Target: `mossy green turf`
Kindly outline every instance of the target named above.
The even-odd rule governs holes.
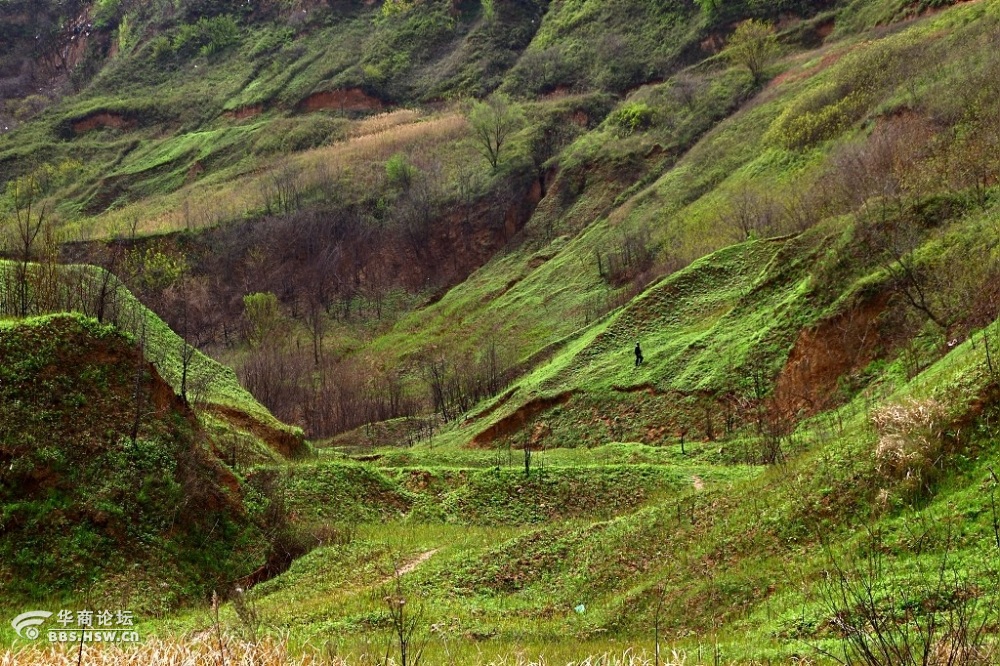
[[[414,497],[409,516],[355,527],[353,539],[322,546],[295,563],[289,572],[255,589],[253,596],[268,631],[289,632],[295,642],[315,647],[333,643],[340,654],[357,656],[373,643],[377,653],[389,639],[383,597],[391,592],[393,569],[419,563],[401,577],[410,603],[423,611],[421,622],[434,663],[447,662],[446,653],[470,660],[505,654],[514,649],[568,659],[625,646],[651,648],[651,629],[660,586],[667,592],[660,623],[664,643],[692,653],[720,649],[727,659],[787,658],[836,644],[821,628],[833,610],[821,601],[822,572],[863,545],[864,525],[879,532],[892,556],[890,571],[911,586],[913,566],[933,568],[945,548],[956,567],[975,572],[994,547],[988,496],[980,490],[997,458],[989,428],[968,439],[969,451],[951,462],[932,499],[915,508],[879,508],[877,494],[884,481],[874,470],[867,420],[862,405],[844,407],[842,435],[827,433],[819,422],[803,427],[796,436],[808,444],[789,463],[769,470],[688,466],[626,467],[544,466],[527,480],[516,465],[499,470],[419,467],[372,469],[383,489],[398,481],[396,497]],[[327,481],[306,486],[306,477],[349,480],[334,463],[310,463],[288,487],[289,499],[305,497],[314,517],[318,498],[329,497],[323,511],[352,522],[351,489],[332,490]],[[982,353],[962,346],[953,353],[966,389],[980,391],[995,380],[984,377]],[[635,479],[658,477],[657,493],[642,501]],[[161,628],[170,631],[207,622],[204,614],[193,614]],[[470,497],[482,506],[479,512],[461,511]],[[588,509],[577,514],[565,497],[574,497]],[[621,453],[644,451],[640,445],[616,445]],[[398,511],[398,499],[375,511]],[[546,515],[546,503],[569,511]],[[704,483],[698,490],[690,482],[696,473]],[[483,515],[497,518],[477,527]],[[624,505],[611,490],[625,492]],[[564,496],[557,487],[571,480]]]
[[[583,135],[549,166],[560,167],[553,197],[544,200],[519,245],[370,343],[370,348],[408,363],[433,346],[472,351],[491,334],[510,344],[526,368],[510,390],[442,429],[429,443],[365,451],[363,463],[335,450],[321,449],[314,460],[260,466],[254,473],[275,473],[287,507],[318,545],[283,574],[252,590],[266,630],[289,634],[299,647],[332,644],[339,653],[357,657],[373,641],[381,653],[389,636],[385,601],[398,568],[411,605],[424,608],[418,632],[430,638],[431,662],[470,661],[520,649],[568,659],[629,645],[650,648],[657,614],[665,643],[723,660],[788,660],[836,642],[828,628],[835,609],[823,600],[824,571],[865,549],[866,527],[880,533],[892,564],[887,586],[907,587],[914,563],[930,569],[947,550],[958,568],[973,573],[996,558],[991,500],[998,460],[994,376],[988,371],[981,331],[951,348],[941,332],[925,327],[911,336],[918,357],[915,369],[890,342],[862,376],[837,388],[838,407],[804,420],[784,440],[780,464],[760,466],[752,414],[743,413],[735,433],[706,432],[703,398],[723,394],[752,395],[753,372],[776,377],[801,333],[892,289],[885,265],[861,253],[860,224],[847,215],[832,215],[803,233],[744,240],[717,213],[744,185],[767,189],[780,199],[802,189],[835,152],[863,139],[873,126],[917,99],[940,112],[949,102],[948,87],[983,56],[982,25],[997,19],[996,2],[966,5],[883,33],[849,34],[816,52],[792,54],[771,72],[788,75],[755,92],[744,74],[715,59],[688,72],[705,83],[691,108],[673,95],[678,79],[640,89],[628,101],[649,103],[657,112],[650,127],[624,136],[610,121]],[[881,404],[930,397],[943,402],[960,430],[930,492],[915,499],[877,468],[871,412]],[[995,197],[922,229],[916,261],[932,268],[973,248],[993,256],[998,206]],[[595,254],[644,229],[661,255],[687,267],[655,280],[615,305],[621,292],[601,277]],[[596,3],[562,3],[539,31],[538,48],[591,14],[610,20]],[[500,436],[473,440],[536,400],[567,397]],[[825,89],[849,82],[866,91],[859,105],[822,114]],[[207,613],[197,610],[145,627],[170,634],[209,624]],[[895,3],[878,3],[877,12],[853,3],[844,13],[862,27],[899,13]],[[188,149],[180,143],[139,153],[135,166],[162,166]],[[238,103],[270,98],[263,82],[249,87]],[[634,368],[630,349],[639,339],[647,363]],[[528,474],[521,449],[538,432]],[[899,604],[923,603],[919,584]],[[982,586],[984,604],[996,603],[996,589]],[[917,56],[925,69],[899,67]],[[238,628],[233,610],[225,609],[224,621]],[[360,21],[336,28],[361,31]],[[997,341],[998,325],[984,331]]]
[[[0,526],[0,580],[6,604],[46,600],[75,604],[82,589],[94,600],[115,600],[155,613],[167,612],[228,574],[232,567],[247,567],[265,547],[261,534],[237,507],[239,499],[220,487],[221,472],[195,422],[177,400],[136,405],[131,391],[139,371],[143,383],[155,383],[128,338],[112,327],[79,315],[59,314],[0,324]],[[142,591],[158,578],[172,580],[172,586],[153,595]],[[144,410],[136,435],[130,434],[136,408]],[[200,505],[196,513],[187,509],[189,502]]]
[[[1000,326],[994,324],[910,378],[893,359],[880,379],[841,407],[803,422],[786,443],[787,462],[767,468],[741,465],[739,449],[758,445],[752,432],[714,442],[694,441],[683,454],[675,436],[655,446],[631,443],[537,451],[525,476],[520,450],[461,448],[480,424],[449,429],[431,444],[367,452],[377,463],[357,463],[325,449],[317,461],[299,463],[281,471],[288,504],[311,531],[332,536],[284,574],[255,589],[252,595],[269,631],[286,632],[306,650],[328,643],[351,658],[389,641],[384,597],[392,592],[394,569],[400,569],[409,604],[422,609],[421,630],[429,640],[429,659],[488,659],[516,649],[563,659],[630,646],[651,649],[651,627],[661,593],[660,625],[664,642],[690,653],[719,651],[725,660],[786,659],[838,646],[826,627],[834,610],[824,598],[824,572],[864,551],[868,529],[876,532],[890,555],[885,584],[906,590],[891,603],[920,603],[926,581],[907,572],[933,570],[946,552],[951,566],[976,580],[995,558],[990,471],[997,463],[994,403],[982,414],[969,410],[996,391],[997,377],[989,371],[982,334],[1000,342]],[[603,395],[616,383],[649,383],[618,344],[600,345],[601,336],[640,311],[662,323],[664,351],[670,339],[701,340],[694,353],[675,355],[657,376],[698,378],[703,389],[725,381],[733,366],[723,357],[709,364],[700,352],[716,339],[743,342],[748,350],[762,347],[730,312],[771,312],[767,320],[787,333],[767,335],[778,341],[844,306],[846,296],[824,283],[822,299],[799,286],[804,276],[825,270],[817,256],[843,242],[841,233],[819,228],[804,237],[754,242],[726,249],[651,287],[645,295],[563,348],[551,361],[552,369],[523,378],[519,391],[546,385]],[[932,493],[914,503],[897,483],[878,471],[874,454],[876,435],[869,424],[873,404],[901,402],[932,397],[950,406],[953,418],[967,419],[957,449],[943,461]],[[556,408],[572,414],[581,433],[593,434],[585,419],[598,402],[578,407],[571,401]],[[206,615],[194,613],[158,626],[167,632],[206,623]],[[846,294],[871,280],[862,266],[839,283]],[[949,235],[976,233],[982,218],[976,214],[949,227]],[[657,334],[648,332],[651,363],[658,352]],[[685,307],[710,316],[676,317]],[[983,587],[984,604],[994,603],[993,590]],[[666,304],[656,298],[666,292],[677,296]],[[783,359],[781,345],[769,352]]]
[[[142,342],[144,355],[156,368],[163,379],[179,394],[184,370],[183,356],[187,343],[158,316],[141,303],[128,289],[118,284],[115,292],[117,308],[120,314],[119,329],[135,343]],[[231,408],[270,428],[296,436],[301,436],[301,431],[279,421],[242,386],[232,369],[221,364],[198,350],[194,350],[187,364],[187,380],[195,402],[207,407],[216,406]],[[68,274],[82,271],[84,278],[98,285],[101,279],[102,269],[90,266],[62,266],[59,270]],[[22,319],[0,320],[0,324],[8,326],[20,326]],[[12,262],[0,261],[0,271],[14,271]]]

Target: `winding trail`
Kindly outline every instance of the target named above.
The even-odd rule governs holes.
[[[435,554],[439,552],[440,548],[436,548],[422,553],[412,560],[399,568],[398,573],[401,576],[412,572],[422,564],[428,560]]]

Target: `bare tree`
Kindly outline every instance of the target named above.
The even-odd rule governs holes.
[[[199,347],[203,344],[211,329],[210,321],[212,308],[209,304],[211,299],[206,278],[191,275],[186,268],[184,273],[163,290],[161,301],[163,311],[167,313],[171,325],[179,336],[177,352],[181,361],[181,372],[180,395],[186,405],[190,402],[192,387],[197,393],[197,382],[192,382],[191,369]]]
[[[323,341],[326,325],[326,312],[320,298],[314,293],[307,293],[302,297],[303,316],[310,335],[314,365],[320,366],[323,356]]]
[[[33,257],[35,243],[41,232],[46,220],[47,204],[37,202],[41,194],[41,185],[33,175],[13,180],[9,188],[14,210],[15,233],[17,246],[16,289],[17,314],[23,317],[29,314],[32,298],[29,281],[30,264]]]
[[[147,416],[150,396],[149,385],[149,375],[146,358],[147,340],[148,334],[146,318],[140,315],[136,332],[136,358],[133,379],[132,402],[132,422],[130,432],[130,439],[133,449],[136,447],[143,419]]]
[[[730,194],[726,206],[721,214],[721,223],[727,228],[738,241],[744,241],[757,236],[766,235],[772,232],[776,226],[779,215],[777,206],[770,196],[744,184],[737,191]]]
[[[394,556],[390,591],[382,598],[389,616],[389,623],[392,633],[392,640],[387,644],[385,654],[379,663],[386,665],[397,662],[401,666],[419,666],[427,640],[419,636],[418,632],[423,621],[423,607],[413,603],[411,598],[407,595],[403,579],[405,571]],[[398,653],[398,661],[394,661],[389,658],[394,643]]]

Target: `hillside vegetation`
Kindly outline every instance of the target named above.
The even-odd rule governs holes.
[[[75,609],[126,585],[152,649],[205,664],[245,657],[267,663],[696,663],[992,664],[1000,661],[997,399],[1000,394],[1000,110],[1000,5],[996,2],[721,2],[388,0],[384,2],[48,2],[33,16],[14,0],[0,0],[1,38],[34,50],[0,60],[6,98],[0,149],[6,262],[0,265],[0,583],[10,615],[53,596]],[[2,627],[12,664],[55,659]]]

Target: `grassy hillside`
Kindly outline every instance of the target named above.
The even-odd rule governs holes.
[[[720,405],[704,409],[697,399],[743,361],[721,362],[710,341],[746,337],[744,318],[715,313],[709,326],[695,317],[662,335],[690,352],[673,356],[673,377],[702,376],[705,392],[693,395],[655,385],[611,401],[599,383],[652,370],[606,370],[607,366],[629,367],[628,349],[608,351],[599,342],[667,287],[700,284],[699,299],[753,303],[776,323],[770,334],[803,328],[794,312],[805,303],[790,297],[788,286],[801,281],[795,270],[769,275],[776,254],[801,261],[799,271],[822,269],[809,259],[821,244],[786,241],[728,249],[665,281],[552,361],[552,368],[528,377],[518,390],[572,380],[577,394],[538,417],[509,436],[477,448],[461,448],[447,432],[430,446],[369,451],[360,465],[335,458],[288,470],[285,485],[300,521],[327,524],[331,541],[252,593],[265,625],[313,645],[328,643],[351,663],[374,650],[398,650],[390,634],[392,610],[383,600],[401,594],[414,606],[415,632],[433,663],[501,658],[516,649],[557,663],[626,646],[653,651],[653,627],[658,624],[662,642],[699,663],[761,659],[822,658],[822,650],[843,657],[836,621],[860,623],[865,614],[839,595],[861,593],[866,576],[877,575],[872,622],[923,607],[910,621],[926,628],[932,616],[942,623],[930,639],[945,642],[943,626],[958,627],[951,612],[969,613],[967,628],[992,621],[996,553],[992,509],[997,369],[987,361],[986,340],[994,350],[1000,336],[995,324],[914,375],[903,356],[873,361],[882,371],[860,367],[873,381],[836,398],[844,404],[796,423],[778,402],[740,404],[730,433]],[[741,290],[716,269],[735,257],[760,282]],[[550,429],[552,434],[530,441],[534,452],[526,475],[519,447]],[[650,342],[647,357],[654,364],[671,351]],[[706,413],[716,421],[713,437],[704,431]],[[189,616],[178,626],[198,626],[198,616]],[[476,422],[459,430],[468,436],[480,429]],[[657,407],[642,414],[644,401],[655,400]],[[944,597],[961,606],[934,607]],[[633,443],[596,445],[617,438]]]
[[[239,384],[233,372],[191,348],[115,280],[104,283],[102,270],[91,267],[56,267],[28,265],[31,311],[76,309],[80,312],[0,319],[2,374],[0,378],[0,451],[2,483],[0,544],[4,566],[0,581],[8,605],[32,599],[75,603],[82,595],[160,615],[262,566],[278,549],[303,547],[281,530],[282,520],[266,517],[271,495],[242,478],[248,465],[303,453],[302,432],[279,422]],[[1,263],[5,309],[14,304],[17,265]],[[106,323],[85,314],[97,312],[99,303]],[[181,387],[184,372],[187,392],[183,399]],[[103,284],[106,298],[97,298]]]
[[[0,178],[10,179],[0,203],[6,231],[5,308],[20,315],[0,327],[11,361],[0,410],[25,426],[0,437],[0,474],[20,474],[2,502],[0,585],[42,567],[38,588],[14,581],[14,611],[49,594],[83,605],[79,584],[109,549],[127,563],[121,502],[87,500],[133,487],[146,538],[172,556],[181,582],[144,618],[143,633],[205,660],[226,661],[227,645],[262,646],[280,663],[554,663],[749,663],[997,663],[997,400],[1000,374],[1000,239],[998,2],[573,2],[424,2],[371,3],[151,4],[110,3],[97,36],[118,44],[93,54],[91,74],[0,139]],[[127,450],[128,371],[150,360],[165,410],[143,420],[151,444],[125,473],[97,480]],[[232,504],[223,541],[200,546],[208,516],[192,515],[180,536],[168,531],[160,506],[217,505],[186,489],[185,454],[200,462],[200,479]],[[127,285],[109,316],[125,334],[75,315],[22,317],[67,310],[94,315],[103,272],[69,262],[103,264]],[[98,456],[91,469],[63,446],[29,447],[53,435],[78,438]],[[43,548],[74,554],[80,574],[60,580],[55,561],[35,562]],[[740,30],[760,30],[761,63],[739,58]],[[483,145],[483,118],[493,113],[507,131],[501,148]],[[27,659],[47,658],[3,628],[0,639]],[[35,247],[20,251],[25,218],[45,229]],[[223,596],[221,610],[195,598],[211,586]],[[29,393],[41,381],[55,404]]]
[[[66,311],[78,311],[90,316],[102,316],[129,338],[143,356],[152,363],[162,380],[179,396],[184,382],[188,401],[209,418],[220,418],[229,423],[229,428],[243,431],[266,450],[272,449],[285,456],[298,454],[304,451],[301,431],[280,422],[241,385],[233,371],[192,347],[143,304],[116,278],[107,275],[102,269],[90,266],[60,266],[28,264],[23,282],[27,287],[29,311],[43,313]],[[14,294],[19,283],[19,263],[0,261],[0,278],[4,286],[4,312],[10,322],[16,323],[21,317],[11,317],[16,310]]]
[[[266,543],[248,515],[237,478],[213,456],[211,445],[193,412],[185,406],[150,364],[137,355],[130,341],[110,327],[82,316],[54,315],[3,323],[0,333],[0,355],[3,367],[0,385],[0,454],[2,482],[0,548],[3,564],[2,586],[6,604],[29,599],[71,599],[83,588],[92,599],[112,600],[161,612],[201,591],[258,558]],[[147,589],[157,578],[168,583],[171,593],[151,595]]]

